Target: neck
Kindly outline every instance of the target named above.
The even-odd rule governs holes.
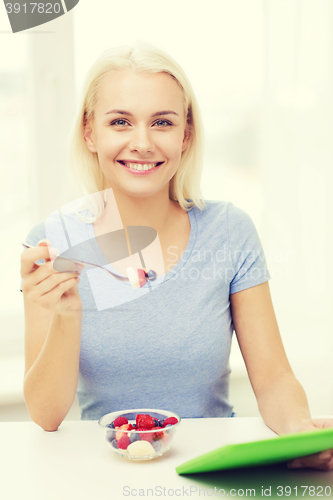
[[[130,196],[125,193],[114,188],[110,188],[105,190],[107,198],[107,202],[105,210],[102,216],[104,222],[115,221],[115,215],[117,212],[117,217],[121,222],[124,227],[131,226],[148,226],[154,228],[160,236],[170,228],[170,224],[179,210],[179,203],[169,199],[169,193],[166,189],[162,194],[161,192],[149,197],[138,197]]]

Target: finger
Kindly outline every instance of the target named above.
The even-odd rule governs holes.
[[[333,456],[326,464],[326,469],[324,470],[333,470]]]
[[[333,427],[333,419],[331,418],[314,418],[316,419],[311,419],[311,421],[316,428],[324,429],[325,428],[329,428]]]
[[[24,250],[21,256],[21,277],[24,278],[28,275],[36,270],[39,266],[34,262],[44,259],[44,261],[50,261],[51,259],[52,252],[57,252],[56,248],[52,250],[50,256],[50,249],[45,245],[40,245],[36,247]]]
[[[38,265],[35,272],[28,274],[23,281],[22,286],[22,290],[25,295],[32,300],[38,300],[36,299],[54,287],[49,285],[54,282],[55,286],[60,282],[74,276],[79,276],[83,269],[83,266],[80,264],[75,264],[73,271],[63,272],[59,272],[54,269],[52,262],[48,262],[44,264],[39,266]],[[47,279],[54,275],[58,275],[58,278],[53,278],[53,282]]]
[[[302,464],[302,468],[310,468],[318,470],[328,471],[329,470],[333,470],[333,460],[329,460],[331,461],[319,462],[307,463],[303,465]]]
[[[77,285],[79,278],[77,277],[74,277],[62,282],[50,291],[46,293],[41,297],[39,301],[42,306],[46,307],[51,304],[57,304],[60,300],[63,294],[69,290],[73,287]]]
[[[53,267],[52,262],[49,261],[40,265],[36,265],[36,269],[32,272],[27,275],[23,281],[22,288],[23,292],[28,292],[34,287],[46,279],[53,274],[56,274],[57,272]]]
[[[29,286],[35,286],[39,284],[50,276],[55,275],[63,276],[65,280],[67,274],[68,275],[72,273],[80,274],[83,270],[84,266],[81,264],[72,263],[72,268],[62,271],[55,269],[52,262],[48,261],[48,262],[40,266],[29,278]]]
[[[45,295],[49,293],[63,283],[71,279],[79,278],[77,271],[70,273],[55,273],[50,275],[39,283],[34,286],[29,295],[30,300],[38,300]]]
[[[293,460],[288,462],[287,463],[287,467],[290,468],[301,468],[303,466],[301,460]]]
[[[287,464],[288,468],[313,468],[323,470],[330,470],[333,466],[333,458],[332,454],[329,449],[320,453],[311,455],[290,461]]]
[[[29,249],[24,250],[21,256],[21,276],[23,279],[31,273],[38,269],[39,265],[34,262],[44,259],[45,260],[48,256],[48,249],[43,247],[35,248],[37,247]]]
[[[333,451],[331,448],[330,450],[326,450],[322,452],[319,454],[319,458],[323,460],[331,460],[329,459],[333,458]]]
[[[37,247],[47,247],[49,252],[49,257],[48,257],[44,260],[47,261],[54,260],[59,253],[59,251],[55,248],[54,248],[49,240],[45,239],[44,240],[40,240],[37,244]]]

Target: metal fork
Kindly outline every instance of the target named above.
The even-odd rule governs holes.
[[[85,261],[72,259],[73,258],[63,257],[57,254],[56,258],[57,256],[60,259],[79,264],[83,264],[104,270],[105,271],[116,279],[120,281],[126,282],[130,282],[132,284],[129,278],[120,276],[115,274],[101,265],[99,265]],[[144,271],[147,281],[154,281],[156,278],[156,274],[154,271],[150,271],[146,272]],[[22,245],[26,248],[37,248],[33,246],[26,243],[22,243]]]

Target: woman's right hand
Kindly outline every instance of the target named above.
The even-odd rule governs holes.
[[[47,240],[41,240],[35,248],[26,249],[21,256],[21,277],[23,278],[22,291],[25,295],[27,299],[39,305],[44,308],[57,313],[65,314],[81,312],[82,308],[82,304],[78,289],[79,274],[82,270],[84,266],[79,264],[71,264],[77,270],[74,272],[59,272],[54,269],[51,260],[51,256],[55,257],[57,251],[51,247],[51,243]],[[44,258],[44,264],[39,265],[34,262]]]

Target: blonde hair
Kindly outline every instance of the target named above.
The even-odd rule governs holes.
[[[105,204],[104,198],[101,192],[106,188],[105,179],[99,164],[97,153],[90,152],[84,140],[84,130],[87,120],[94,121],[94,107],[97,101],[99,89],[105,78],[111,71],[131,68],[135,71],[147,73],[166,73],[173,77],[182,91],[190,135],[187,148],[182,154],[180,164],[176,173],[170,182],[169,198],[178,201],[183,209],[190,210],[194,205],[203,210],[205,205],[201,192],[200,186],[203,161],[203,128],[199,108],[192,88],[185,74],[179,65],[169,56],[161,50],[145,42],[137,42],[131,46],[122,46],[110,49],[103,53],[91,68],[87,75],[83,89],[78,114],[73,126],[70,145],[70,157],[71,167],[80,189],[85,198],[85,206],[92,211],[94,221],[102,214]]]

